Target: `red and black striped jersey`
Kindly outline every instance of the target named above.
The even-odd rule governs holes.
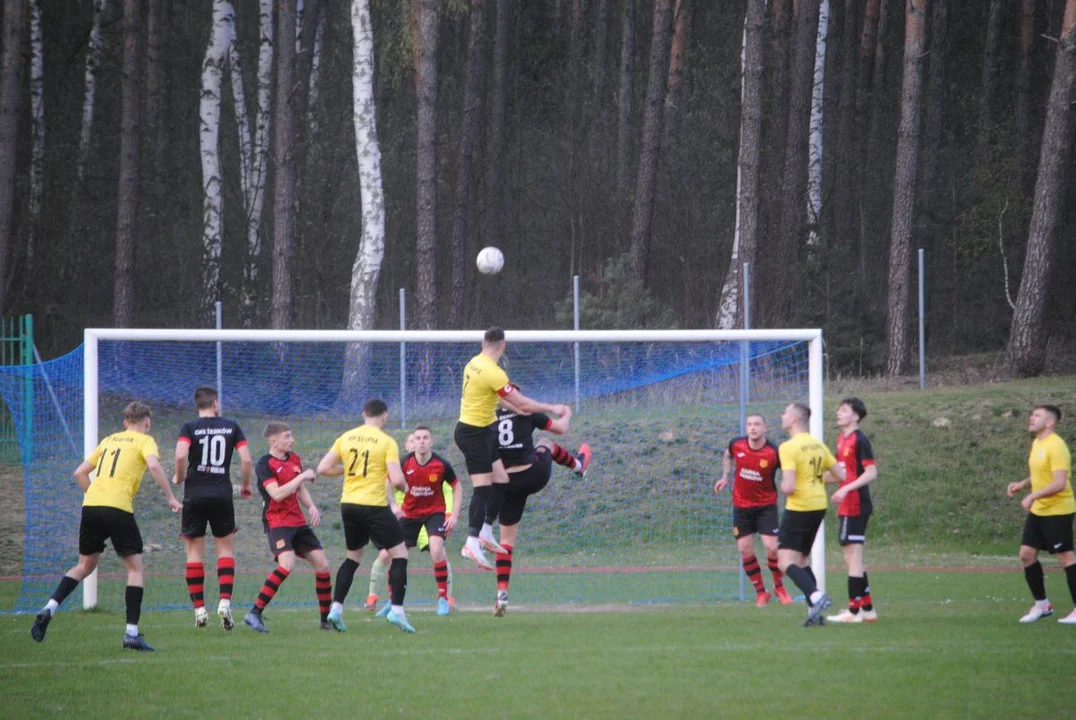
[[[773,442],[766,440],[760,449],[751,448],[748,437],[738,437],[729,442],[728,453],[736,467],[733,484],[733,506],[741,508],[761,507],[777,503],[777,491],[775,477],[779,464],[778,448]]]
[[[285,458],[281,459],[268,454],[259,459],[255,467],[259,492],[263,501],[263,524],[266,531],[272,528],[285,527],[304,527],[307,523],[298,499],[298,493],[294,493],[280,501],[274,500],[264,487],[269,483],[283,485],[291,481],[302,472],[301,458],[295,453],[289,453]]]
[[[858,429],[848,435],[842,433],[838,438],[836,458],[845,466],[846,478],[840,485],[842,487],[856,480],[864,471],[866,467],[875,465],[871,443],[864,433]],[[849,492],[838,508],[838,516],[847,516],[852,517],[871,513],[872,507],[869,485]]]
[[[452,486],[454,492],[458,492],[458,479],[450,463],[449,463],[434,452],[425,464],[419,464],[415,453],[409,453],[404,459],[401,465],[408,487],[401,507],[405,517],[411,519],[424,518],[435,513],[446,513],[447,509],[445,503],[442,485],[447,482]]]

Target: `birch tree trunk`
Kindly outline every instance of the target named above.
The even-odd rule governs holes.
[[[385,211],[381,172],[381,157],[377,135],[374,91],[374,40],[368,0],[352,0],[351,17],[353,40],[353,117],[362,209],[362,235],[351,276],[348,328],[352,330],[373,329],[376,307],[377,288],[384,255]],[[360,397],[358,390],[367,372],[369,346],[365,344],[349,344],[346,351],[343,377],[345,394]]]
[[[14,231],[13,208],[21,95],[20,82],[23,56],[21,52],[24,26],[24,0],[4,0],[2,57],[0,55],[0,315],[4,309],[4,300],[7,292],[8,262]]]
[[[80,185],[84,177],[86,164],[89,152],[93,124],[97,75],[99,71],[102,39],[101,34],[102,17],[107,0],[94,0],[92,26],[87,45],[86,64],[84,85],[85,89],[82,110],[79,146],[76,164],[76,175]]]
[[[745,17],[741,66],[742,74],[740,142],[737,170],[737,196],[736,227],[730,263],[722,288],[715,326],[719,329],[731,329],[737,325],[744,326],[743,312],[745,301],[743,290],[742,265],[749,262],[754,269],[758,250],[758,220],[762,109],[765,0],[748,0]]]
[[[909,283],[912,260],[912,238],[914,219],[915,188],[919,147],[922,59],[925,53],[924,29],[928,0],[906,0],[906,11],[901,108],[894,187],[886,305],[886,371],[889,376],[905,375],[909,370],[911,362],[911,296]]]
[[[294,213],[295,175],[294,143],[295,101],[295,61],[296,13],[292,0],[277,0],[279,26],[276,45],[276,115],[274,133],[274,231],[272,275],[272,307],[271,324],[274,329],[289,328],[292,320],[293,304],[291,261],[293,253],[295,217]]]
[[[627,200],[630,196],[630,171],[632,127],[634,111],[635,10],[636,0],[624,0],[621,22],[621,39],[620,72],[618,97],[617,150],[617,181],[618,193],[622,199]]]
[[[417,236],[416,259],[418,273],[417,282],[417,297],[418,301],[417,326],[421,329],[434,329],[437,324],[438,298],[437,275],[437,125],[438,80],[437,69],[438,37],[438,14],[436,0],[418,0],[419,47],[417,128]]]
[[[212,23],[202,67],[202,85],[200,99],[200,129],[199,134],[203,191],[202,279],[201,312],[206,319],[212,316],[215,301],[220,300],[220,285],[223,207],[223,200],[219,137],[223,72],[229,48],[234,39],[234,10],[230,0],[213,0]]]
[[[1020,376],[1040,375],[1045,366],[1048,335],[1046,320],[1048,306],[1050,277],[1057,252],[1059,229],[1065,215],[1069,178],[1069,164],[1076,125],[1073,108],[1076,97],[1076,31],[1076,0],[1066,0],[1054,68],[1040,154],[1034,204],[1022,277],[1011,325],[1006,361],[1010,370]]]
[[[122,66],[120,136],[119,189],[118,195],[114,277],[114,322],[117,327],[130,327],[133,320],[134,308],[134,274],[139,194],[140,127],[142,102],[141,83],[141,35],[140,0],[124,0],[123,36],[124,42]]]
[[[821,225],[823,170],[823,159],[824,85],[827,41],[829,29],[829,0],[822,0],[818,17],[809,127],[808,154],[808,227],[807,246],[809,250],[819,244],[819,229]]]
[[[471,173],[474,140],[477,133],[482,111],[480,86],[484,71],[482,34],[485,22],[485,0],[471,0],[467,69],[464,91],[464,104],[457,166],[455,202],[453,216],[452,255],[452,296],[448,322],[450,329],[462,328],[467,297],[468,237]]]
[[[648,84],[644,112],[644,125],[637,178],[631,237],[632,269],[636,279],[644,288],[647,284],[654,209],[656,200],[657,170],[661,147],[664,104],[667,83],[672,25],[672,0],[655,0],[653,19]]]
[[[46,132],[44,109],[44,43],[42,21],[41,0],[30,0],[30,32],[31,52],[30,75],[30,98],[32,129],[33,138],[32,143],[30,179],[30,219],[26,245],[23,252],[28,267],[33,259],[36,232],[40,218],[44,194],[44,167]]]

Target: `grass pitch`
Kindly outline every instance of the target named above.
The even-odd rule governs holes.
[[[61,612],[41,645],[29,639],[30,616],[0,616],[0,635],[7,650],[0,662],[0,691],[4,717],[209,717],[226,714],[242,717],[336,717],[372,714],[379,717],[731,717],[789,715],[812,717],[1069,717],[1073,699],[1062,677],[1076,656],[1076,628],[1057,624],[1056,616],[1025,627],[1016,621],[1030,603],[1020,572],[870,571],[881,620],[871,625],[802,628],[803,604],[755,609],[751,603],[575,611],[513,607],[505,619],[494,619],[486,608],[437,618],[432,612],[411,611],[418,634],[406,635],[358,609],[347,609],[348,633],[321,632],[314,611],[266,610],[270,635],[259,635],[240,624],[232,634],[215,627],[196,631],[189,612],[146,612],[140,627],[159,652],[139,655],[119,650],[124,618],[118,613]],[[1048,585],[1060,616],[1071,610],[1062,574],[1049,572]],[[843,600],[844,574],[830,573],[830,590],[838,609]]]

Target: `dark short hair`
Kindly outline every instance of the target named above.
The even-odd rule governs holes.
[[[386,403],[379,399],[371,399],[366,402],[363,408],[363,415],[367,417],[379,417],[387,413],[388,407]]]
[[[269,421],[265,426],[263,433],[264,438],[271,438],[282,433],[290,431],[290,426],[282,421]]]
[[[423,425],[417,425],[412,432],[424,431],[429,432],[432,436],[432,431],[429,426]]]
[[[1041,409],[1047,412],[1053,416],[1055,423],[1061,422],[1062,418],[1062,412],[1058,406],[1050,404],[1041,404],[1034,407],[1034,409]]]
[[[862,400],[857,397],[849,397],[844,399],[839,403],[842,405],[847,405],[857,416],[860,422],[867,416],[867,410]]]
[[[749,413],[745,416],[745,420],[754,417],[758,417],[765,425],[766,423],[765,417],[762,414],[757,412],[752,412],[754,413]]]
[[[801,422],[807,423],[811,416],[811,408],[804,403],[796,402],[791,404],[791,405],[796,411],[800,418]]]
[[[151,417],[152,413],[149,406],[141,402],[133,401],[128,404],[124,410],[124,422],[129,423],[136,423]]]
[[[201,386],[196,389],[194,396],[195,406],[200,410],[209,409],[219,397],[218,391],[214,388],[210,386]]]
[[[492,344],[501,342],[505,340],[505,334],[503,329],[495,326],[488,329],[484,334],[483,341],[487,344]]]

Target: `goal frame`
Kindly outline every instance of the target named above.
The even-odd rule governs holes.
[[[481,343],[483,330],[443,331],[384,330],[314,330],[87,328],[84,333],[84,456],[88,458],[99,442],[99,366],[98,341],[185,342],[211,343],[228,342],[297,343],[436,343]],[[812,410],[808,428],[813,436],[824,442],[823,338],[821,329],[751,329],[740,330],[505,330],[505,336],[510,342],[533,343],[702,342],[741,342],[745,351],[749,343],[781,341],[808,343],[808,404]],[[821,590],[826,590],[825,557],[825,524],[819,527],[811,553],[811,566]],[[83,609],[96,607],[98,600],[97,570],[83,580]]]

